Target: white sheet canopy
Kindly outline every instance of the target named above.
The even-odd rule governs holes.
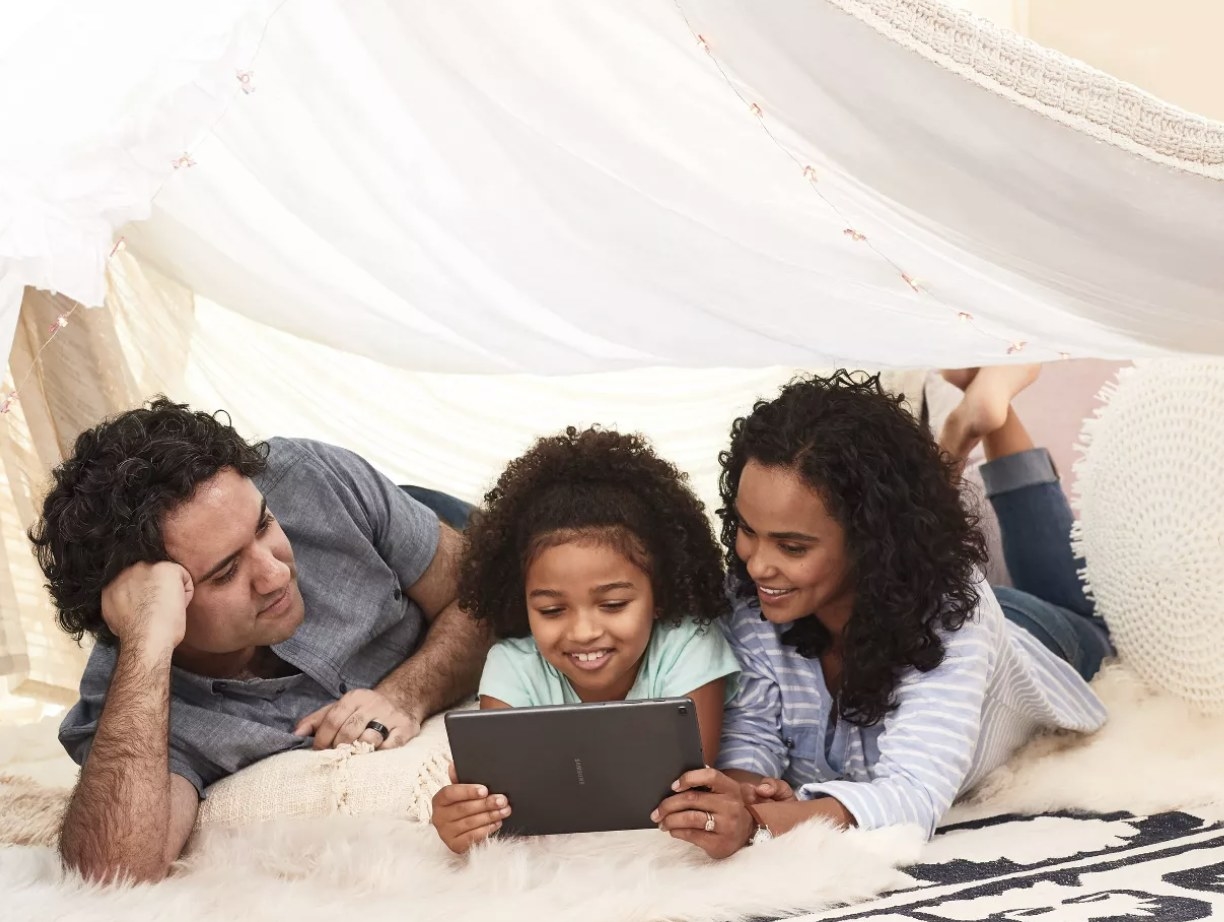
[[[102,301],[104,262],[120,227],[133,253],[198,294],[272,327],[403,368],[453,372],[590,372],[651,365],[752,367],[853,362],[896,366],[974,364],[1021,358],[1223,351],[1224,129],[936,0],[540,0],[173,2],[3,4],[20,27],[8,31],[0,78],[5,142],[0,149],[0,332],[11,338],[21,283],[56,289],[91,306]]]
[[[310,435],[357,449],[392,477],[478,497],[508,460],[541,432],[592,422],[646,432],[712,506],[728,422],[799,367],[855,366],[913,368],[1085,356],[1124,358],[1179,352],[1223,353],[1224,129],[936,0],[115,0],[0,0],[0,344],[11,357],[4,396],[16,383],[22,396],[0,420],[0,722],[7,683],[43,700],[71,701],[83,654],[58,634],[25,538],[46,479],[79,430],[158,391],[209,409],[227,408],[244,435]],[[908,394],[923,383],[921,371],[890,380]],[[106,310],[78,311],[43,349],[74,301]]]

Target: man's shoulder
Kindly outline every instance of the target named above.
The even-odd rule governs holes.
[[[304,438],[276,436],[265,441],[268,447],[267,466],[263,472],[255,477],[256,482],[265,481],[278,481],[287,473],[302,466],[317,470],[334,470],[343,469],[360,461],[359,457],[349,450],[324,442]]]
[[[370,463],[351,450],[324,442],[304,438],[274,437],[267,440],[268,451],[267,464],[264,471],[252,478],[257,488],[267,497],[279,493],[281,503],[289,496],[308,504],[317,503],[321,497],[315,494],[366,496],[379,476]]]

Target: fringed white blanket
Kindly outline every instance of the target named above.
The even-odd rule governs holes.
[[[462,860],[450,856],[427,825],[374,812],[276,820],[231,828],[216,822],[198,831],[190,854],[167,881],[154,886],[93,888],[62,872],[53,849],[43,845],[0,848],[0,893],[5,894],[5,918],[85,920],[264,920],[271,911],[295,922],[332,921],[341,913],[358,913],[365,919],[526,920],[548,918],[614,922],[654,919],[700,922],[814,912],[864,900],[922,882],[898,870],[921,862],[950,862],[979,856],[981,836],[947,835],[926,846],[913,829],[837,832],[821,826],[802,828],[773,843],[748,849],[720,864],[653,831],[495,842]],[[1143,814],[1187,809],[1206,822],[1224,817],[1224,721],[1195,715],[1184,704],[1150,693],[1123,667],[1110,667],[1094,683],[1111,710],[1110,724],[1093,738],[1051,737],[1035,741],[954,812],[949,823],[1002,813],[1050,813],[1066,809]],[[1060,854],[1067,835],[1053,832],[1048,818],[1040,830],[1032,823],[1005,825],[991,832],[993,847],[1039,859],[1043,848]],[[381,755],[350,755],[340,760],[349,772],[379,763]],[[11,815],[16,788],[0,784],[0,814]],[[415,788],[417,777],[405,776],[404,788]],[[419,792],[401,798],[415,803]]]

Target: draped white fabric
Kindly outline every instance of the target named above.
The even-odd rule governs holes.
[[[394,365],[431,371],[572,373],[652,365],[948,365],[1003,361],[1024,341],[1020,359],[1224,351],[1224,269],[1216,257],[1224,232],[1220,126],[1195,118],[931,0],[627,0],[613,4],[584,0],[383,0],[216,4],[158,3],[160,13],[124,44],[123,80],[108,77],[115,53],[107,51],[101,87],[52,120],[72,87],[51,72],[72,51],[101,56],[150,11],[134,0],[74,22],[80,3],[58,3],[63,48],[42,43],[36,82],[12,69],[5,129],[56,122],[51,138],[17,153],[20,169],[41,162],[39,181],[22,187],[8,158],[0,189],[18,216],[0,237],[0,257],[31,281],[97,303],[104,227],[142,216],[162,180],[150,218],[124,231],[137,252],[198,294],[276,328]],[[235,68],[252,70],[253,93],[240,92]],[[188,147],[194,165],[173,171],[168,163]],[[192,9],[196,33],[173,17]],[[39,107],[42,83],[55,92]]]
[[[716,459],[729,419],[797,367],[930,367],[1088,356],[1223,353],[1224,125],[1198,118],[935,0],[224,0],[204,4],[182,0],[0,0],[0,348],[13,343],[25,285],[59,292],[91,306],[102,303],[108,265],[117,288],[105,312],[77,318],[40,360],[37,356],[62,300],[27,292],[7,387],[30,381],[0,429],[0,678],[70,688],[81,656],[56,635],[23,539],[47,471],[81,428],[162,388],[199,406],[229,408],[244,433],[312,435],[356,448],[393,476],[477,496],[507,459],[543,431],[590,421],[645,431],[712,502]],[[111,254],[118,233],[137,259]]]
[[[172,171],[171,160],[196,145],[232,100],[236,70],[254,58],[261,33],[274,6],[271,0],[211,0],[207,4],[150,0],[110,0],[105,5],[76,0],[0,0],[0,229],[0,344],[8,354],[25,285],[58,291],[91,306],[101,305],[105,291],[103,269],[118,225],[147,217],[153,197]]]

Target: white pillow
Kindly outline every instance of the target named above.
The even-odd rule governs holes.
[[[430,818],[432,796],[448,782],[449,747],[442,714],[426,721],[419,736],[398,749],[375,751],[365,743],[324,751],[294,750],[265,759],[208,787],[197,817],[196,831],[209,827],[232,827],[284,816],[371,815],[408,818],[424,822]]]
[[[1120,372],[1115,383],[1107,384],[1100,397],[1108,402],[1084,425],[1082,458],[1076,463],[1075,503],[1082,513],[1074,534],[1077,552],[1086,559],[1086,582],[1122,658],[1154,688],[1164,690],[1211,714],[1224,712],[1224,430],[1224,360],[1150,360]]]

